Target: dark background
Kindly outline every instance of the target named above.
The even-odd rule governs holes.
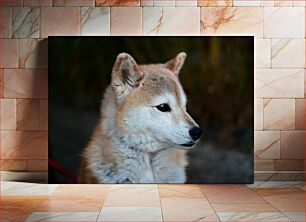
[[[189,165],[187,169],[187,183],[253,183],[253,126],[254,56],[254,37],[242,37],[49,37],[48,43],[49,47],[49,158],[55,161],[70,173],[77,176],[80,154],[85,146],[99,118],[100,102],[105,89],[110,82],[111,72],[116,56],[123,51],[132,55],[138,64],[155,63],[162,63],[174,57],[178,52],[185,51],[188,55],[179,77],[188,98],[188,111],[195,120],[204,129],[204,133],[199,144],[189,152]],[[49,165],[49,183],[74,183],[70,179]]]

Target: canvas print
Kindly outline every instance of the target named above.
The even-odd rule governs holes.
[[[134,183],[138,184],[155,183],[177,184],[186,183],[253,183],[253,168],[254,78],[254,36],[210,37],[176,37],[164,36],[162,37],[48,37],[49,51],[49,183]]]

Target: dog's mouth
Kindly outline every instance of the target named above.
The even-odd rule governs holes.
[[[195,142],[187,142],[189,143],[181,144],[180,145],[180,146],[189,147],[191,147],[195,145]]]

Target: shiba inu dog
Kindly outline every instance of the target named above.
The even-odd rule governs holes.
[[[83,153],[80,168],[79,183],[184,183],[186,179],[185,168],[187,164],[186,152],[196,144],[202,134],[202,130],[186,111],[186,96],[179,81],[178,76],[186,57],[186,53],[181,52],[173,59],[163,64],[138,65],[131,55],[121,52],[117,57],[112,72],[112,80],[104,95],[101,108],[101,116],[88,144]]]

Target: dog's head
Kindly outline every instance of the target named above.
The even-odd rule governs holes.
[[[132,139],[150,138],[150,141],[156,141],[156,143],[184,148],[194,146],[196,141],[200,138],[202,131],[186,110],[187,99],[183,89],[179,81],[178,76],[186,57],[186,53],[181,52],[173,59],[163,64],[142,65],[138,65],[132,57],[126,53],[119,54],[114,65],[112,75],[112,87],[115,93],[118,112],[116,118],[116,125],[122,135],[127,135]]]

